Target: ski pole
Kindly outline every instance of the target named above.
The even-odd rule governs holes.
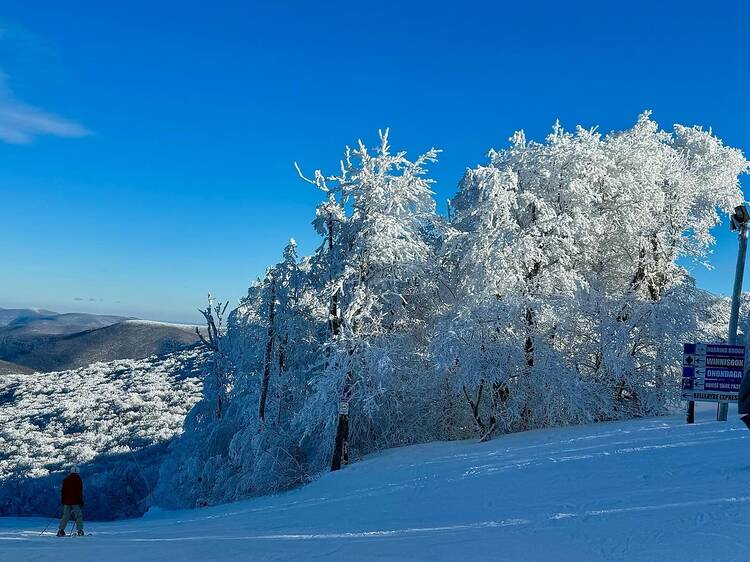
[[[41,536],[48,530],[48,529],[51,524],[52,520],[50,520],[47,524],[43,531],[38,535]]]
[[[50,520],[47,524],[43,531],[41,532],[39,536],[42,536],[48,529],[52,522],[52,520]],[[59,518],[57,517],[56,516],[54,520],[56,520]],[[59,513],[59,510],[58,511]]]

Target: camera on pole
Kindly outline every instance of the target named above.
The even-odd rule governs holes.
[[[736,207],[734,213],[730,216],[731,228],[732,231],[737,231],[747,226],[748,222],[750,222],[750,213],[744,204]]]

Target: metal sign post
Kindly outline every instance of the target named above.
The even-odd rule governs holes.
[[[725,403],[737,401],[739,389],[744,369],[745,345],[736,345],[697,343],[685,343],[683,349],[682,390],[682,398],[688,401],[688,423],[694,423],[694,401],[701,401]]]
[[[735,208],[735,212],[730,218],[732,231],[737,231],[739,244],[733,289],[728,334],[728,342],[731,346],[737,343],[737,329],[741,294],[744,274],[748,235],[748,223],[750,220],[750,213],[744,205],[740,205]],[[728,406],[728,402],[720,402],[717,408],[717,421],[727,421]]]

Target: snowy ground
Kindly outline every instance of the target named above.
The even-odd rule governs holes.
[[[57,538],[51,535],[38,536],[48,520],[0,518],[0,560],[5,562],[50,560],[103,561],[325,560],[526,561],[609,560],[636,561],[741,560],[750,557],[750,432],[732,416],[729,422],[717,423],[704,414],[694,426],[685,425],[683,416],[547,430],[500,437],[486,445],[473,442],[439,443],[386,451],[325,477],[306,487],[285,494],[200,510],[149,514],[143,519],[87,525],[90,537]]]

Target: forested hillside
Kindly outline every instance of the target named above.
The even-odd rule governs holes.
[[[80,464],[86,478],[87,508],[90,517],[108,519],[142,514],[151,503],[151,490],[170,441],[181,432],[185,415],[200,398],[206,360],[202,350],[193,349],[141,360],[127,360],[94,364],[84,368],[68,371],[0,376],[0,515],[52,514],[58,509],[61,474],[72,464]]]

